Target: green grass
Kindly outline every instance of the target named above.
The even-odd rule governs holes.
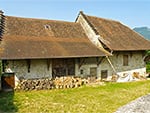
[[[84,86],[79,88],[69,89],[53,90],[49,90],[33,91],[25,92],[5,93],[0,93],[0,111],[2,112],[6,112],[33,113],[38,113],[42,112],[43,113],[47,112],[54,113],[106,113],[112,113],[115,111],[121,106],[143,95],[150,93],[150,81],[139,81],[141,82],[120,83],[108,83],[104,86],[94,86],[96,87],[88,86]]]

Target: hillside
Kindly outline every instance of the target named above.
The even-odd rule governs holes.
[[[135,31],[139,33],[147,39],[149,39],[150,41],[150,28],[146,27],[137,27],[133,29]]]

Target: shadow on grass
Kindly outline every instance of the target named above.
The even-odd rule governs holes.
[[[18,111],[17,107],[14,103],[14,91],[10,91],[12,92],[0,92],[0,113],[5,113],[9,112],[14,113]]]

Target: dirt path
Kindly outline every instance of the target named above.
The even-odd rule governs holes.
[[[141,97],[133,101],[132,101],[126,105],[123,106],[118,109],[115,113],[150,113],[150,94],[149,94],[145,96],[143,96]]]

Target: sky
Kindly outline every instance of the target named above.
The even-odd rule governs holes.
[[[5,15],[22,17],[33,18],[40,18],[44,19],[57,20],[70,21],[74,22],[80,10],[81,11],[82,10],[85,14],[93,16],[115,20],[119,21],[125,25],[126,25],[131,28],[138,27],[143,27],[145,26],[150,27],[150,0],[0,0],[0,10],[2,10],[3,11]]]

